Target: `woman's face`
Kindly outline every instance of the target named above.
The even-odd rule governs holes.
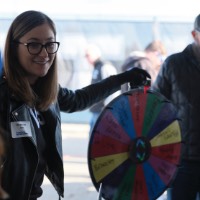
[[[48,72],[52,64],[55,57],[55,54],[48,54],[45,48],[43,47],[40,53],[36,55],[31,55],[28,50],[26,45],[20,44],[19,43],[18,51],[18,55],[19,61],[24,70],[27,72],[27,76],[30,83],[30,84],[34,84],[37,80],[40,77],[44,77]],[[49,42],[55,42],[55,36],[52,29],[51,28],[47,23],[44,24],[34,28],[30,31],[26,33],[23,37],[20,38],[19,42],[22,43],[28,43],[35,42],[43,44],[43,45]]]

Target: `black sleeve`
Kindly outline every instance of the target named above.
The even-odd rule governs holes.
[[[78,89],[74,91],[70,90],[66,88],[59,88],[58,100],[59,106],[61,111],[66,112],[71,112],[80,111],[88,108],[94,104],[104,99],[115,92],[119,90],[121,85],[118,75],[114,75],[97,83],[93,84],[90,85],[81,89]]]

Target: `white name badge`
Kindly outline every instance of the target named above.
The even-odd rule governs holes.
[[[30,137],[32,136],[31,131],[30,122],[28,121],[19,121],[17,122],[11,122],[11,128],[12,138]]]

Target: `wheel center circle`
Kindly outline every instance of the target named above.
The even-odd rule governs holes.
[[[144,137],[138,137],[131,141],[129,152],[129,157],[132,161],[135,164],[139,164],[145,162],[149,157],[151,153],[151,145],[148,139]]]

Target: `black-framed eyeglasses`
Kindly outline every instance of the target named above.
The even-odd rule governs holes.
[[[24,43],[17,41],[18,44],[21,44],[26,46],[28,51],[31,55],[36,55],[40,54],[43,48],[45,48],[48,54],[55,54],[58,50],[60,43],[58,42],[47,42],[46,44],[42,44],[37,42],[34,42]]]

